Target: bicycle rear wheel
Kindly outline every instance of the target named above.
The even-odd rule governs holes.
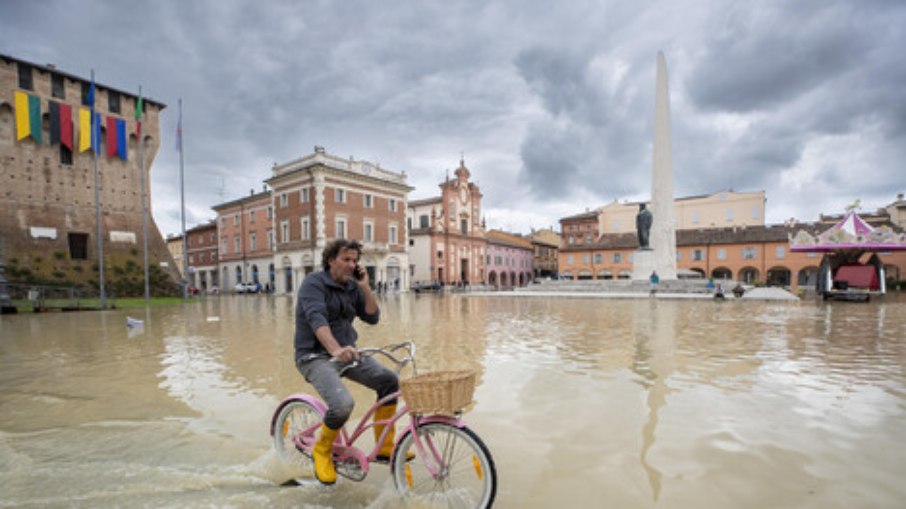
[[[405,433],[394,451],[391,469],[396,487],[400,493],[422,497],[434,503],[453,508],[491,508],[496,493],[497,477],[493,460],[487,448],[480,438],[468,428],[461,428],[445,423],[429,423],[418,427],[419,437],[427,457],[419,455],[411,430]],[[416,457],[407,462],[405,458],[410,450]],[[429,466],[437,473],[432,475]]]
[[[293,472],[301,475],[297,481],[314,479],[313,461],[310,456],[298,450],[292,440],[294,436],[322,421],[323,416],[319,410],[307,402],[298,399],[289,402],[281,409],[274,423],[274,427],[272,431],[274,447],[281,459],[285,462],[293,466]]]

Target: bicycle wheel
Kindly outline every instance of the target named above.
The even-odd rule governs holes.
[[[423,457],[418,453],[412,432],[407,430],[394,451],[391,469],[396,487],[400,493],[422,497],[433,503],[452,508],[491,508],[496,493],[497,477],[493,460],[486,446],[476,434],[467,428],[461,428],[445,423],[430,423],[418,427],[419,438],[428,457]],[[416,458],[405,462],[406,455],[411,450]],[[437,475],[432,475],[429,465],[434,469]]]
[[[292,438],[299,433],[321,422],[323,417],[319,410],[310,404],[302,400],[293,400],[284,406],[280,411],[274,423],[273,436],[274,447],[281,459],[294,467],[292,472],[297,473],[296,465],[301,471],[302,479],[310,479],[314,477],[313,463],[310,456],[299,451],[293,443]]]

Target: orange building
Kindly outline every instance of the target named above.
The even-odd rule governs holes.
[[[818,253],[794,253],[789,250],[789,236],[803,228],[815,234],[830,226],[825,221],[820,223],[733,227],[677,231],[677,268],[680,275],[708,277],[737,280],[750,284],[762,284],[786,287],[795,292],[800,288],[813,288],[821,257]],[[633,258],[638,245],[635,233],[603,235],[593,243],[561,247],[559,261],[561,277],[572,279],[628,279],[631,275]],[[899,279],[906,269],[906,252],[893,252],[879,254],[889,278]],[[885,225],[894,227],[885,216],[864,218],[873,226]]]
[[[479,285],[485,283],[487,244],[484,226],[480,219],[482,195],[477,185],[469,181],[471,174],[461,159],[454,178],[439,184],[442,196],[410,202],[407,219],[410,235],[409,251],[411,260],[410,271],[412,282],[435,282],[447,284],[467,283],[471,285]]]

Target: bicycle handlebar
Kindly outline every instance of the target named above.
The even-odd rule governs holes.
[[[396,365],[396,373],[399,374],[406,364],[412,363],[413,367],[413,371],[417,372],[415,361],[415,356],[416,348],[414,343],[409,341],[383,347],[377,347],[365,348],[358,350],[359,354],[363,356],[373,356],[380,353]],[[352,368],[358,366],[358,361],[354,360],[347,363],[340,368],[339,374],[343,374],[347,370]],[[326,354],[312,354],[309,359],[320,357],[329,357],[329,362],[339,363],[340,361],[332,357]],[[401,358],[396,357],[394,351],[406,349],[406,355]]]

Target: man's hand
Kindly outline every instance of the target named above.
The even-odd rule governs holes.
[[[360,355],[356,348],[352,346],[347,346],[343,347],[339,347],[329,353],[335,359],[343,363],[347,363],[360,358]]]

